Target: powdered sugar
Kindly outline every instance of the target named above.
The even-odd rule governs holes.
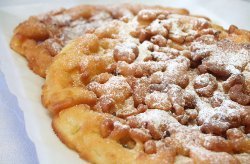
[[[183,36],[184,37],[193,35],[191,36],[193,36],[197,34],[197,29],[198,29],[204,26],[204,25],[209,23],[208,21],[202,18],[198,18],[181,15],[173,14],[172,14],[168,16],[168,18],[164,23],[168,28],[169,26],[169,33],[177,37]]]
[[[208,85],[208,84],[210,81],[207,77],[203,76],[198,76],[196,79],[196,83],[198,83],[198,84],[203,86]]]
[[[86,31],[90,31],[96,29],[96,28],[106,24],[110,22],[111,20],[111,18],[109,17],[104,17],[103,19],[97,20],[93,19],[92,21],[83,19],[79,19],[74,21],[70,23],[70,25],[63,28],[62,30],[61,39],[65,41],[65,45],[66,44],[73,39],[77,38],[78,37],[83,35]]]
[[[150,109],[145,112],[137,115],[135,117],[139,120],[137,121],[144,122],[149,122],[153,123],[153,124],[157,129],[162,125],[168,125],[172,128],[178,127],[180,125],[178,121],[167,112],[161,110],[155,109]]]
[[[119,97],[123,97],[124,91],[126,92],[130,92],[130,87],[126,81],[126,79],[124,77],[114,76],[110,78],[106,84],[105,82],[104,88],[106,92],[107,93],[111,94],[111,96]],[[116,90],[113,92],[111,91]]]
[[[61,26],[68,25],[70,23],[71,19],[72,19],[70,15],[66,14],[63,14],[61,15],[52,16],[51,18],[51,22],[53,25],[57,25]]]
[[[199,59],[203,59],[202,64],[215,74],[218,72],[224,71],[225,76],[226,75],[231,74],[240,74],[243,69],[246,65],[246,64],[250,62],[250,48],[242,44],[237,44],[229,40],[224,40],[217,42],[216,43],[214,39],[213,41],[213,37],[205,36],[192,44],[193,58],[195,60]]]
[[[163,26],[163,22],[160,20],[157,19],[153,21],[147,28],[148,29],[152,32],[151,33],[155,35],[156,34],[161,35],[165,37],[166,36],[168,32],[166,28]]]
[[[239,51],[236,49],[229,48],[230,47],[235,45],[228,44],[227,46],[228,46],[228,49],[224,50],[223,48],[219,48],[210,50],[212,54],[208,59],[209,60],[205,62],[215,63],[219,65],[225,65],[228,70],[232,73],[236,71],[236,69],[238,69],[237,73],[238,72],[249,62],[250,62],[250,50],[243,49]]]
[[[240,124],[241,116],[244,109],[238,104],[230,100],[224,100],[220,106],[218,107],[212,108],[209,103],[208,105],[206,102],[200,101],[198,102],[197,106],[199,110],[198,120],[202,123],[203,126],[209,126],[209,129],[206,127],[205,131],[208,131],[215,134],[224,132],[232,126],[239,126]],[[217,131],[219,127],[220,131]]]
[[[148,105],[149,108],[153,108],[165,110],[170,110],[172,106],[167,94],[168,93],[162,93],[157,91],[153,91],[155,92],[149,94],[145,97],[145,101],[146,105]]]
[[[116,127],[120,129],[129,129],[129,126],[125,124],[123,124],[119,121],[115,121],[113,124],[115,128]]]

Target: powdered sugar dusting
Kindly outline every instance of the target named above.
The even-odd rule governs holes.
[[[115,121],[113,125],[115,126],[113,127],[117,127],[121,129],[128,129],[130,127],[128,125],[124,124],[123,124],[119,121]]]
[[[172,14],[170,15],[169,15],[167,20],[164,22],[170,29],[169,33],[176,36],[187,36],[191,35],[193,36],[197,34],[197,30],[201,27],[205,25],[205,24],[209,24],[209,22],[203,18],[199,18],[191,17],[183,15]],[[198,25],[198,28],[197,27]]]
[[[136,115],[136,118],[141,122],[149,122],[153,123],[153,124],[157,129],[162,125],[168,125],[173,128],[176,127],[178,127],[180,125],[178,121],[167,112],[161,110],[155,109],[150,109],[143,113]]]
[[[131,37],[130,32],[139,26],[136,18],[130,22],[126,22],[110,21],[109,15],[103,14],[88,20],[82,19],[71,23],[69,27],[64,28],[63,34],[61,39],[66,41],[74,38],[88,30],[92,33],[101,35],[103,31],[110,30],[111,35],[98,36],[101,41],[113,40],[112,45],[105,45],[100,41],[102,51],[93,54],[97,56],[102,53],[111,54],[111,61],[107,64],[109,67],[104,75],[98,73],[99,80],[92,78],[87,86],[87,88],[95,93],[97,98],[93,108],[99,112],[108,113],[125,120],[124,122],[114,121],[114,131],[117,127],[123,130],[126,129],[126,136],[133,134],[131,138],[137,141],[136,134],[140,136],[142,144],[149,140],[158,141],[162,143],[157,146],[164,146],[166,141],[167,145],[175,150],[180,149],[185,154],[189,154],[189,151],[195,151],[199,150],[210,153],[205,147],[210,145],[217,147],[216,143],[204,144],[205,137],[214,135],[216,137],[227,136],[227,131],[231,128],[239,128],[246,125],[243,121],[246,114],[246,109],[237,103],[232,101],[224,92],[222,87],[218,89],[217,84],[224,81],[209,74],[211,72],[216,76],[218,72],[224,75],[224,71],[233,74],[240,74],[250,60],[249,51],[247,47],[232,42],[227,40],[217,41],[213,35],[207,35],[203,36],[197,35],[199,30],[211,28],[210,22],[204,19],[190,16],[174,15],[162,16],[151,21],[148,24],[143,30],[150,32],[149,36],[145,36],[146,39],[142,41],[136,37]],[[188,50],[182,47],[187,53],[181,53],[178,47],[171,46],[180,37],[187,38],[188,36],[199,37],[191,46],[187,43]],[[161,35],[164,41],[169,40],[174,40],[161,45],[154,42],[149,38],[156,35]],[[198,94],[197,89],[204,91],[208,89],[212,90],[210,95]],[[200,61],[207,70],[202,72],[196,68]],[[99,18],[99,16],[107,21],[100,21],[90,22]],[[102,24],[106,24],[108,26],[102,26],[96,30],[91,31]],[[87,60],[83,60],[82,65],[88,65]],[[114,31],[108,27],[117,25]],[[146,16],[141,19],[149,19]],[[171,147],[174,142],[178,143]],[[190,57],[189,49],[192,52]],[[217,104],[212,104],[214,100]],[[184,41],[180,44],[186,44]],[[119,52],[118,56],[115,51]],[[189,66],[193,64],[192,68]]]
[[[198,76],[196,79],[196,83],[200,84],[198,85],[203,85],[203,86],[208,84],[210,81],[207,77],[203,76]]]
[[[243,112],[243,108],[238,104],[230,100],[224,100],[220,106],[218,107],[212,108],[208,103],[199,101],[197,107],[198,105],[199,113],[198,118],[202,125],[209,125],[210,129],[207,130],[211,131],[209,132],[216,133],[216,128],[218,127],[223,131],[227,130],[228,129],[232,126],[235,126],[235,123],[239,125],[238,126],[240,125],[241,113]]]
[[[51,17],[51,22],[52,24],[62,26],[67,25],[71,22],[71,18],[72,19],[70,15],[66,14],[61,14],[63,15],[58,15]]]
[[[225,75],[232,74],[240,74],[243,70],[243,69],[246,65],[246,64],[250,62],[250,48],[246,46],[243,44],[237,44],[229,40],[224,40],[217,42],[214,39],[214,38],[208,35],[209,36],[204,36],[200,39],[193,43],[192,42],[193,60],[202,59],[202,65],[204,65],[209,70],[216,74],[219,72],[223,71]],[[219,69],[218,67],[220,67],[220,70]]]
[[[155,92],[149,94],[145,97],[145,101],[146,105],[148,105],[149,108],[155,108],[165,110],[170,110],[172,106],[172,105],[168,97],[168,94],[166,93],[162,93],[157,91],[153,91]]]

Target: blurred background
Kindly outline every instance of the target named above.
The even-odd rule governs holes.
[[[221,17],[226,21],[228,21],[232,24],[238,25],[241,28],[249,29],[250,27],[249,23],[250,21],[250,0],[195,0],[104,0],[106,1],[100,0],[93,0],[89,1],[83,0],[74,0],[69,2],[72,3],[72,2],[76,4],[83,3],[100,3],[100,2],[109,4],[116,3],[124,2],[133,3],[137,3],[158,4],[163,4],[167,6],[179,7],[183,6],[183,7],[191,5],[193,5],[197,6],[197,11],[201,10],[198,8],[204,8],[215,15],[219,15]],[[1,7],[5,6],[22,5],[28,4],[43,3],[58,3],[58,5],[63,2],[65,2],[65,0],[42,0],[38,1],[34,0],[0,0],[0,5]],[[193,12],[197,12],[195,11],[190,11]]]

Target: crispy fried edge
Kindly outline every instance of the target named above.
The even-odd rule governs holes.
[[[79,153],[80,157],[90,162],[97,163],[146,163],[158,163],[162,162],[171,163],[184,163],[188,164],[193,162],[191,158],[180,155],[178,155],[173,158],[169,157],[165,157],[165,153],[155,154],[151,155],[144,153],[143,148],[141,143],[137,143],[136,147],[133,149],[128,149],[123,147],[122,145],[111,139],[101,137],[99,130],[100,125],[103,119],[107,118],[116,119],[114,116],[106,114],[96,112],[91,110],[89,106],[85,105],[79,105],[64,110],[59,113],[53,119],[52,123],[52,127],[55,133],[58,137],[66,146],[75,151]],[[69,126],[68,120],[80,125],[80,126],[72,139],[68,131],[76,131],[74,130],[64,130]],[[97,136],[89,136],[90,141],[86,144],[82,143],[80,139],[85,137],[92,133],[96,133],[97,131]],[[86,120],[85,121],[84,117],[89,119]],[[66,115],[67,119],[64,119]],[[93,149],[96,147],[98,149]]]

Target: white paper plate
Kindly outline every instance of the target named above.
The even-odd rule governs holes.
[[[41,3],[34,0],[26,0],[22,4],[17,0],[13,0],[5,3],[1,0],[0,5],[0,44],[1,54],[0,52],[1,69],[5,76],[10,91],[17,97],[19,105],[24,114],[26,129],[28,135],[35,145],[38,157],[40,163],[49,164],[59,163],[61,164],[72,163],[76,164],[83,163],[83,160],[79,158],[77,153],[69,149],[63,144],[60,141],[53,132],[51,125],[51,119],[47,112],[41,104],[40,99],[41,87],[44,81],[44,80],[30,71],[24,58],[10,50],[9,43],[13,30],[18,24],[32,15],[62,7],[70,7],[82,3],[82,4],[86,3],[90,4],[90,1],[84,0],[80,1],[74,0],[70,2],[56,0],[50,3],[46,2]],[[250,3],[245,1],[227,0],[218,1],[214,0],[206,1],[193,1],[187,0],[163,1],[165,0],[157,1],[125,1],[119,0],[119,2],[127,2],[153,4],[158,4],[166,6],[181,7],[189,9],[194,14],[204,15],[210,17],[215,22],[227,28],[231,23],[236,24],[240,27],[250,29],[250,14],[249,16]],[[110,4],[117,3],[117,0],[110,0],[103,2],[103,0],[98,0],[91,3],[92,4]]]

